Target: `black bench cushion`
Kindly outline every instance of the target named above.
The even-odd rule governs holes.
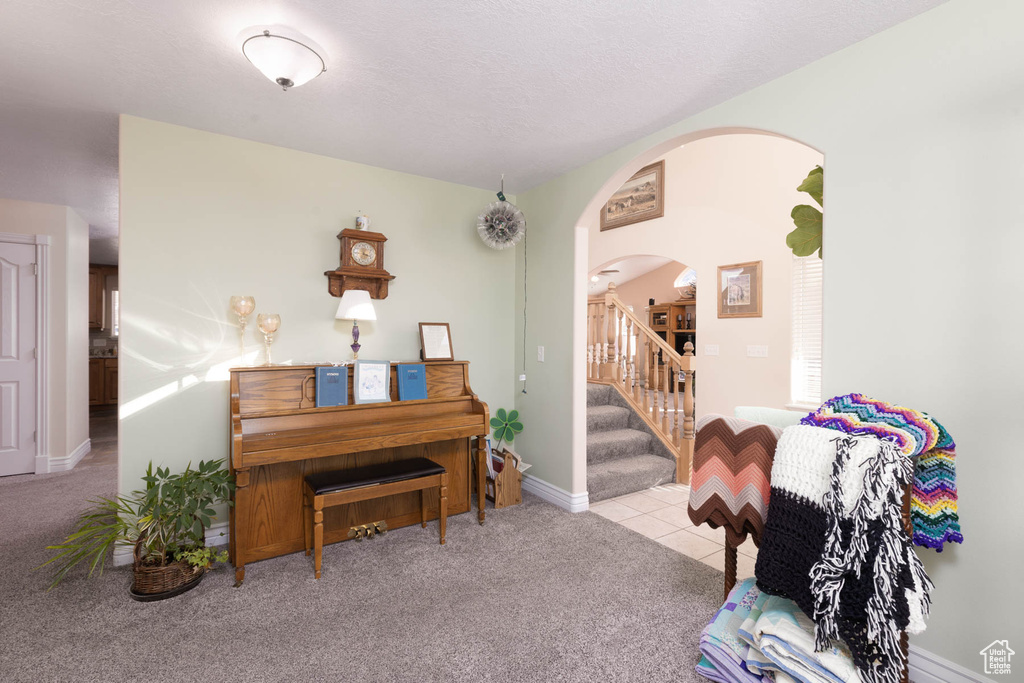
[[[316,496],[349,489],[389,483],[445,473],[444,467],[427,458],[409,459],[354,468],[320,473],[309,475],[304,479]]]

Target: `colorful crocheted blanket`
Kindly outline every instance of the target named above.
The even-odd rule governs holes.
[[[912,493],[911,512],[914,543],[941,552],[945,542],[963,543],[958,514],[955,460],[955,443],[944,427],[937,421],[926,413],[868,398],[862,394],[854,393],[832,398],[800,421],[805,425],[822,427],[850,434],[868,434],[895,440],[903,455],[918,456],[915,468]]]

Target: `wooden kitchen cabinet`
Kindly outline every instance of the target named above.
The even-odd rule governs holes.
[[[104,360],[104,403],[108,405],[117,404],[118,390],[118,362],[116,358],[108,358]]]
[[[89,405],[117,405],[118,387],[118,358],[90,358],[89,363]]]
[[[89,320],[89,329],[103,329],[104,317],[104,303],[106,270],[98,266],[89,266],[89,290],[88,294]]]
[[[105,359],[101,358],[91,358],[89,361],[89,405],[102,405],[105,400]]]

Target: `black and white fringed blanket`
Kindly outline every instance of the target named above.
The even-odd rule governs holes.
[[[790,598],[816,623],[816,649],[827,650],[831,641],[841,639],[848,645],[863,679],[870,683],[899,683],[905,663],[900,646],[900,631],[923,632],[932,586],[904,528],[901,515],[903,494],[912,477],[913,464],[893,443],[874,436],[849,435],[818,427],[800,425],[787,428],[779,440],[772,468],[770,503],[756,566],[757,585],[765,592]]]

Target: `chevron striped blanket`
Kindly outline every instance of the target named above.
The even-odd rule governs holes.
[[[771,469],[777,442],[782,433],[782,428],[750,422],[746,420],[711,414],[698,419],[688,510],[689,517],[695,525],[710,523],[717,527],[731,527],[737,534],[750,533],[759,542],[769,502]]]
[[[894,440],[905,456],[918,456],[915,467],[912,492],[911,513],[914,543],[941,552],[946,542],[963,543],[959,521],[955,463],[955,443],[944,427],[926,413],[868,398],[862,394],[854,393],[830,399],[800,422],[805,425],[823,427],[853,435],[871,434],[880,438]]]

